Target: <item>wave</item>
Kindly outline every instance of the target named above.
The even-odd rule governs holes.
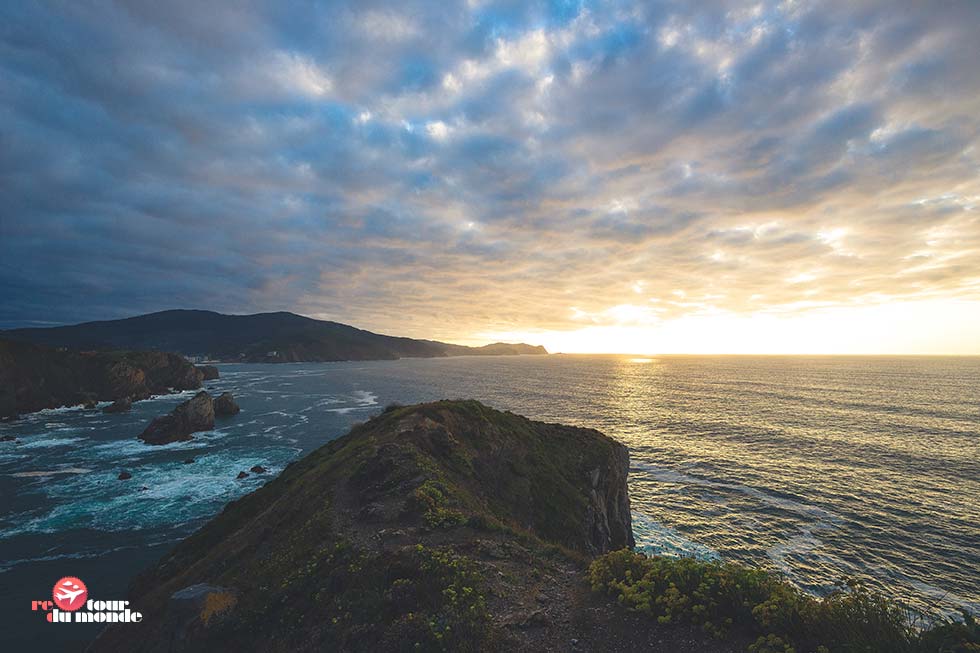
[[[642,472],[657,481],[722,489],[738,492],[751,497],[767,505],[814,519],[823,521],[835,526],[844,522],[843,518],[838,515],[820,507],[806,504],[787,498],[776,496],[760,489],[745,485],[713,480],[695,476],[667,468],[641,463],[634,463],[631,467],[631,471],[636,470]]]
[[[53,483],[42,484],[38,488],[54,505],[39,515],[22,514],[8,517],[15,525],[0,532],[1,539],[31,533],[52,533],[81,528],[109,531],[145,530],[149,528],[182,529],[187,523],[209,517],[219,511],[224,504],[253,490],[279,473],[300,452],[296,447],[270,446],[254,449],[233,449],[199,456],[192,465],[174,461],[139,464],[124,467],[133,475],[130,480],[118,481],[119,466],[76,474]],[[240,471],[248,471],[253,465],[260,465],[269,470],[263,474],[251,474],[245,479],[236,478]]]
[[[719,554],[708,546],[699,543],[686,537],[674,529],[653,519],[645,514],[634,512],[632,516],[632,526],[637,548],[649,554],[676,557],[691,557],[703,560],[720,560]]]
[[[69,446],[79,442],[86,441],[88,438],[78,437],[71,437],[67,438],[56,438],[33,440],[22,440],[17,449],[43,449]]]
[[[86,468],[61,468],[63,469],[47,470],[41,470],[22,472],[11,473],[10,476],[14,477],[23,478],[46,477],[63,474],[84,474],[89,473],[93,470]]]

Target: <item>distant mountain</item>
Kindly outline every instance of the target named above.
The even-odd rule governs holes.
[[[93,322],[61,327],[16,329],[0,332],[0,336],[13,340],[76,350],[158,350],[231,362],[288,362],[397,359],[407,357],[438,357],[470,355],[548,354],[544,347],[524,344],[495,343],[481,347],[469,347],[433,341],[381,335],[336,322],[317,320],[287,312],[265,313],[249,315],[229,315],[200,310],[170,310],[125,319]]]

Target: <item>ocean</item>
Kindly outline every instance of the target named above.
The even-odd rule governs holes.
[[[91,599],[122,599],[130,579],[233,500],[258,487],[293,461],[381,411],[385,404],[468,397],[536,419],[596,428],[629,446],[633,525],[638,547],[653,553],[738,561],[777,571],[806,591],[823,596],[844,579],[858,579],[921,612],[950,614],[962,608],[980,614],[980,357],[896,357],[584,356],[556,355],[268,365],[219,365],[221,378],[207,383],[212,392],[233,391],[243,411],[189,442],[150,448],[135,439],[153,416],[167,412],[194,393],[160,397],[136,404],[130,413],[111,415],[79,409],[46,410],[0,428],[21,442],[0,442],[0,608],[7,617],[0,640],[19,645],[84,643],[93,637],[99,626],[42,624],[30,601],[49,599],[53,582],[65,575],[84,579]],[[236,475],[260,464],[270,472],[238,480]],[[123,469],[134,476],[125,482],[116,478]]]

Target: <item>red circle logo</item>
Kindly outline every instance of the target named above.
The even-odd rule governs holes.
[[[63,577],[54,585],[53,592],[53,599],[58,608],[63,611],[73,611],[77,610],[83,606],[87,599],[87,588],[83,581],[76,577]]]

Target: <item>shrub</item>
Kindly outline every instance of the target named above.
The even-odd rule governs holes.
[[[736,564],[683,558],[653,557],[623,549],[599,558],[590,565],[590,578],[593,590],[610,594],[626,609],[648,615],[659,623],[691,623],[718,637],[735,628],[757,638],[749,648],[750,653],[837,653],[980,653],[980,630],[971,616],[964,615],[964,622],[944,621],[922,632],[915,629],[909,611],[855,582],[842,583],[840,589],[824,599],[812,598],[776,575]]]
[[[456,526],[466,522],[466,518],[460,511],[453,508],[451,504],[455,503],[448,489],[442,483],[429,479],[415,489],[409,501],[409,509],[421,512],[426,523],[432,528]]]

